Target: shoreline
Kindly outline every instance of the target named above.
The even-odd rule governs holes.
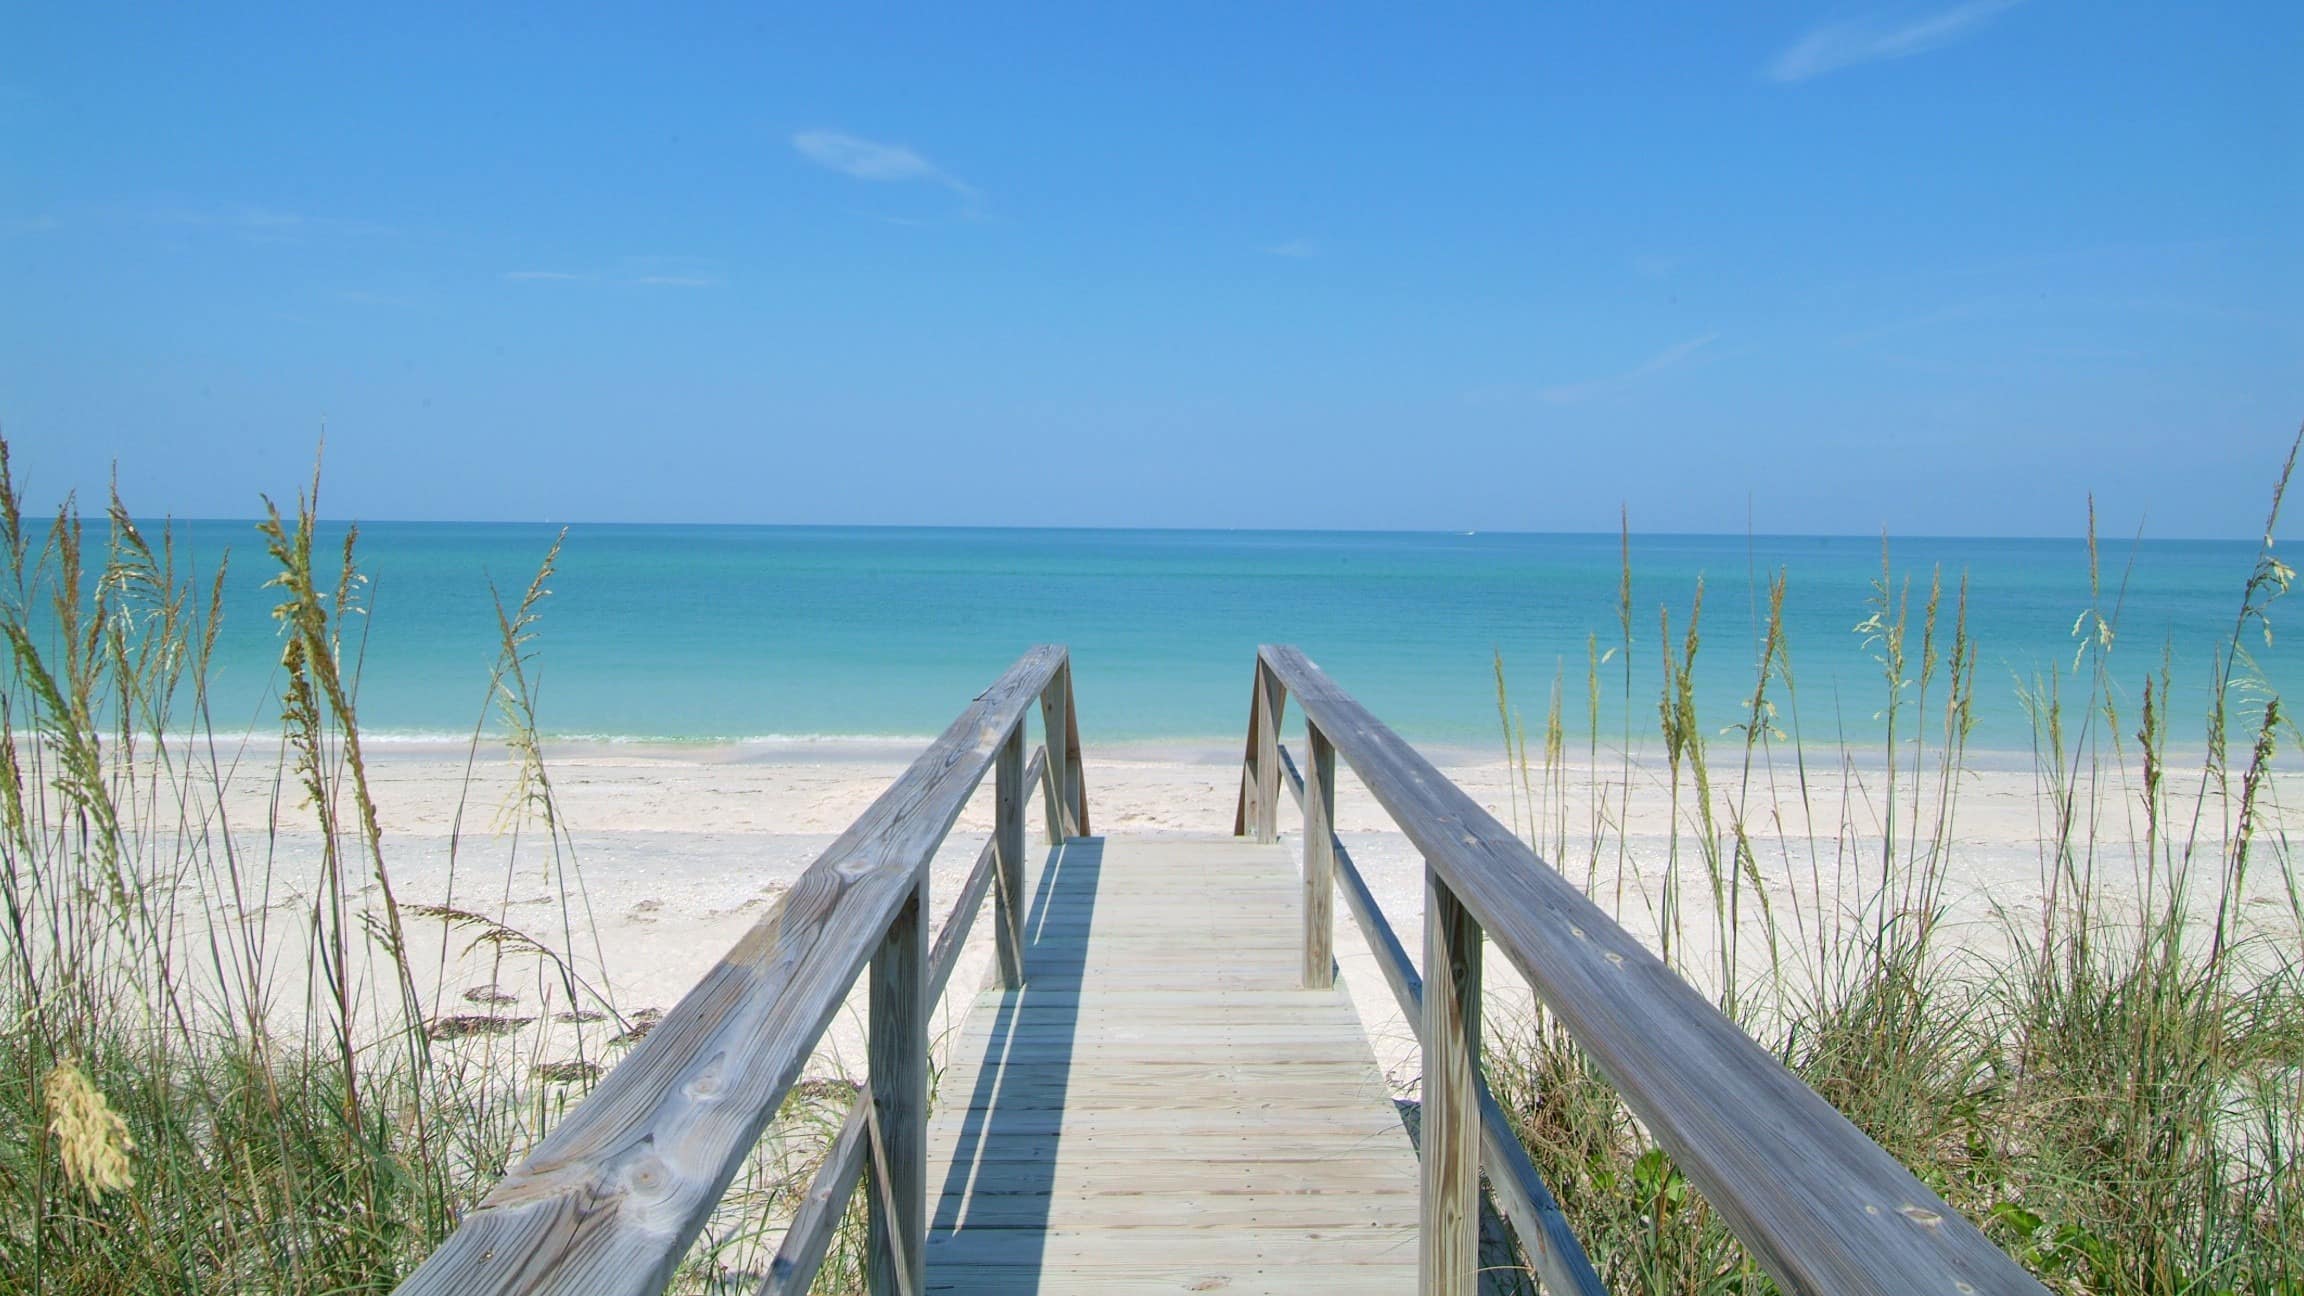
[[[539,749],[547,767],[566,761],[628,760],[730,765],[907,763],[934,741],[935,735],[834,734],[682,737],[540,734]],[[1139,737],[1107,740],[1084,734],[1083,749],[1093,761],[1126,764],[1239,765],[1244,757],[1245,725],[1241,733],[1221,736]],[[478,752],[481,763],[505,757],[507,736],[499,732],[465,734],[373,732],[361,731],[363,750],[380,761],[463,759]],[[1798,745],[1786,740],[1756,750],[1756,764],[1772,758],[1781,767],[1802,758],[1868,773],[1886,769],[1881,745],[1815,741]],[[1410,745],[1441,769],[1516,764],[1519,757],[1506,755],[1501,740],[1477,744],[1403,736]],[[1962,770],[1977,773],[2035,772],[2043,753],[2027,748],[1970,746],[1963,749]],[[1661,737],[1640,734],[1628,753],[1603,733],[1598,750],[1602,772],[1612,770],[1627,753],[1636,769],[1664,758]],[[1743,749],[1733,734],[1710,735],[1706,748],[1716,772],[1741,763]],[[256,751],[279,740],[272,731],[215,736],[217,750]],[[2162,753],[2170,769],[2201,765],[2208,753],[2203,745],[2169,745]],[[1942,746],[1931,735],[1898,743],[1907,758],[1917,749],[1925,769],[1933,770],[1941,760]],[[2304,773],[2304,752],[2283,747],[2275,751],[2275,769]],[[1587,766],[1585,745],[1570,734],[1565,765],[1576,771]],[[1302,720],[1292,716],[1282,741],[1295,751],[1303,746]],[[2133,735],[2122,735],[2121,751],[2134,756]],[[1530,766],[1541,770],[1541,754],[1531,742]],[[1900,771],[1913,767],[1907,759],[1898,761]],[[2233,749],[2243,745],[2236,729]]]

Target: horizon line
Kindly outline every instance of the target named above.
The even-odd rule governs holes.
[[[722,528],[768,530],[931,531],[1032,533],[1066,532],[1211,534],[1580,537],[1685,538],[1769,540],[1845,540],[1874,542],[1899,540],[2061,541],[2086,542],[2086,532],[1976,533],[1937,531],[1812,532],[1806,531],[1618,530],[1421,527],[1341,527],[1143,524],[1129,525],[1069,524],[1022,525],[985,523],[777,522],[705,520],[655,521],[580,519],[453,519],[332,517],[324,515],[317,519],[323,526],[392,526],[584,528]],[[2260,536],[2174,536],[2127,535],[2130,543],[2263,544]],[[139,524],[199,523],[256,525],[264,519],[254,516],[134,516]],[[2099,545],[2114,543],[2114,538],[2099,531]]]

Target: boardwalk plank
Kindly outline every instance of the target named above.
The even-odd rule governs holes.
[[[1418,1166],[1354,1012],[1337,988],[1303,989],[1301,892],[1292,858],[1275,843],[1078,838],[1052,853],[1033,882],[1023,991],[986,990],[973,1009],[939,1089],[929,1129],[931,1205],[929,1292],[1399,1292],[1414,1286]]]

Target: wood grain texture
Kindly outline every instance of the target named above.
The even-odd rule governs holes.
[[[861,1089],[792,1219],[757,1296],[807,1296],[863,1170],[869,1119],[869,1095]]]
[[[1284,710],[1286,693],[1278,678],[1259,661],[1254,677],[1242,787],[1235,818],[1234,834],[1265,843],[1276,840],[1280,774],[1278,753],[1280,719]]]
[[[912,898],[899,910],[869,968],[867,1053],[873,1129],[868,1130],[876,1144],[866,1166],[867,1218],[866,1278],[871,1296],[917,1296],[925,1286],[926,1186],[926,1127],[928,1112],[928,1000],[924,906],[928,872],[923,863]]]
[[[1047,799],[1047,834],[1051,847],[1077,832],[1068,822],[1072,818],[1067,766],[1064,759],[1070,723],[1070,700],[1059,680],[1052,678],[1040,696],[1043,737],[1042,751],[1047,753],[1045,795]]]
[[[1419,1290],[1426,1296],[1470,1296],[1478,1282],[1479,1124],[1475,1088],[1480,1046],[1481,929],[1428,865],[1425,892],[1425,977],[1420,1032],[1423,1062],[1421,1096]]]
[[[1013,903],[1021,895],[1025,866],[1025,829],[1024,806],[1026,792],[1023,724],[1019,722],[1007,735],[996,763],[995,848],[1000,885],[996,902],[996,961],[1003,986],[1014,990],[1026,981],[1019,919]]]
[[[1232,835],[1244,838],[1253,837],[1255,824],[1259,816],[1257,785],[1263,742],[1263,687],[1266,670],[1259,660],[1252,682],[1251,702],[1248,711],[1245,744],[1241,767],[1241,776]]]
[[[976,860],[938,934],[929,955],[927,999],[931,1007],[939,1002],[963,951],[974,921],[995,879],[998,859],[995,841],[988,841]]]
[[[1066,704],[1065,740],[1068,801],[1075,835],[1085,836],[1093,833],[1088,790],[1084,772],[1084,750],[1081,742],[1078,711],[1069,659],[1062,664],[1059,672]]]
[[[1067,819],[1059,801],[1055,782],[1048,772],[1047,746],[1036,748],[1028,766],[1027,783],[1039,785],[1042,796],[1045,843],[1050,846],[1058,844],[1069,835],[1065,827]]]
[[[1333,951],[1335,870],[1334,805],[1335,752],[1316,727],[1308,726],[1309,777],[1300,800],[1304,812],[1302,881],[1302,921],[1304,952],[1303,979],[1307,989],[1326,989],[1334,984],[1335,968]],[[1280,765],[1284,758],[1275,750],[1274,765]]]
[[[1076,705],[1068,660],[1045,687],[1042,697],[1044,741],[1051,754],[1049,772],[1055,776],[1056,792],[1069,820],[1066,835],[1086,835],[1091,832]]]
[[[948,727],[594,1091],[500,1182],[399,1290],[424,1296],[452,1293],[660,1293],[914,887],[919,873],[988,769],[1000,743],[1066,660],[1062,647],[1044,646],[1027,652]]]
[[[1962,1217],[1760,1047],[1493,817],[1292,647],[1265,646],[1260,656],[1503,954],[1610,1079],[1631,1109],[1782,1289],[1792,1293],[2042,1293],[2044,1289]]]
[[[1079,838],[1053,851],[1038,870],[1027,928],[1032,982],[1020,992],[987,989],[971,1013],[942,1082],[930,1126],[933,1208],[928,1289],[941,1293],[1196,1291],[1295,1293],[1399,1293],[1414,1283],[1417,1162],[1352,1007],[1338,989],[1302,989],[1296,926],[1300,889],[1293,860],[1282,847],[1221,840]],[[1235,950],[1269,948],[1244,977]]]
[[[1046,747],[1037,748],[1027,770],[1026,783],[1037,783],[1042,790],[1045,821],[1046,845],[1053,847],[1073,836],[1081,835],[1072,808],[1063,802],[1053,769],[1046,756]]]
[[[1259,671],[1257,697],[1260,736],[1256,772],[1256,790],[1258,810],[1255,837],[1260,842],[1277,841],[1279,777],[1277,750],[1286,696],[1284,687],[1274,673]]]

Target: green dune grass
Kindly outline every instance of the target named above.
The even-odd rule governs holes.
[[[2094,535],[2071,669],[2034,680],[2024,693],[2034,735],[2042,900],[2033,908],[2001,906],[1998,938],[1981,949],[1946,933],[1946,885],[1959,866],[1956,832],[1977,660],[1956,575],[1897,573],[1885,548],[1873,601],[1856,626],[1879,662],[1884,748],[1831,762],[1801,742],[1793,653],[1783,634],[1783,577],[1760,594],[1766,628],[1742,724],[1717,736],[1698,730],[1691,690],[1705,593],[1699,583],[1678,634],[1666,616],[1655,688],[1672,829],[1653,891],[1626,896],[1627,804],[1660,793],[1624,758],[1611,779],[1596,729],[1586,726],[1582,784],[1572,788],[1564,680],[1554,680],[1534,752],[1498,662],[1498,706],[1519,776],[1514,809],[1541,850],[1566,870],[1581,865],[1596,898],[1655,926],[1663,953],[1795,1071],[2055,1290],[2092,1293],[2304,1293],[2304,901],[2279,815],[2275,754],[2299,734],[2250,654],[2272,640],[2271,606],[2293,579],[2270,539],[2296,452],[2290,451],[2254,570],[2235,574],[2235,615],[2216,669],[2199,763],[2178,765],[2158,701],[2169,696],[2168,665],[2147,645],[2134,715],[2118,705],[2118,594],[2103,581]],[[1540,1014],[1527,1032],[1490,1038],[1490,1081],[1612,1289],[1631,1293],[1773,1291],[1565,1033]],[[1614,655],[1593,647],[1583,683],[1589,717],[1604,686],[1639,692],[1629,594]],[[1869,816],[1816,828],[1808,799],[1825,787]],[[1783,866],[1786,886],[1767,886],[1762,861]],[[2099,833],[2108,817],[2129,825],[2121,840]]]

